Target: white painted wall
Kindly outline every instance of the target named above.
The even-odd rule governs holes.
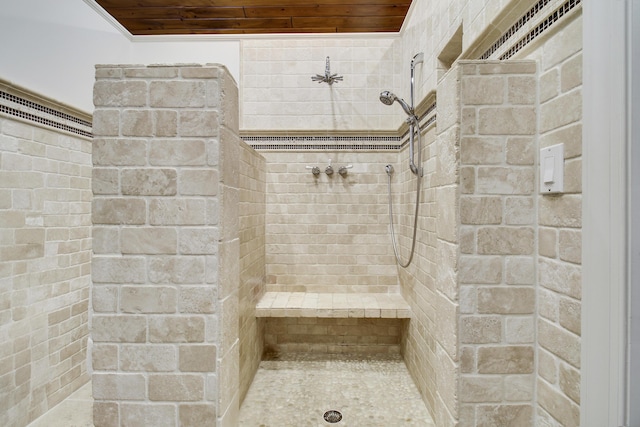
[[[159,38],[149,37],[133,39],[124,35],[107,20],[81,0],[21,0],[3,4],[0,11],[0,78],[89,113],[93,111],[92,96],[95,64],[122,63],[154,64],[161,63],[219,63],[226,66],[239,83],[240,40],[193,37],[163,37]]]

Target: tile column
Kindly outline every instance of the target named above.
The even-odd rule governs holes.
[[[97,67],[94,90],[93,213],[94,255],[92,265],[91,325],[94,409],[95,426],[145,425],[168,426],[236,425],[238,409],[238,268],[239,250],[238,227],[238,176],[239,152],[237,87],[227,70],[217,65],[148,66],[109,65]]]

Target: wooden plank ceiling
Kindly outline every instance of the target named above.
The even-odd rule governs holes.
[[[294,0],[94,0],[133,35],[210,34],[310,33],[390,32],[399,32],[412,0],[318,0],[312,1]]]

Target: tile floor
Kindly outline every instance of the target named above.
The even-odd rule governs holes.
[[[59,404],[28,425],[28,427],[93,427],[93,416],[92,409],[93,403],[91,381],[83,386]]]
[[[435,426],[400,355],[368,356],[300,354],[288,354],[280,357],[272,357],[262,361],[240,411],[240,427],[314,427],[319,426],[368,427],[411,426],[431,427]],[[342,415],[342,420],[336,423],[326,422],[323,417],[324,412],[337,409]]]
[[[318,426],[367,427],[404,426],[435,427],[400,356],[396,355],[370,356],[299,354],[290,354],[277,357],[270,357],[262,362],[240,411],[240,427],[314,427]],[[51,410],[33,422],[27,427],[92,427],[92,408],[91,383],[88,383]],[[324,421],[324,412],[335,409],[341,413],[343,419],[335,424]]]

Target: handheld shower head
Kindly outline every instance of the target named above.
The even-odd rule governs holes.
[[[392,105],[393,103],[397,98],[394,94],[389,91],[384,91],[380,93],[380,100],[383,104],[388,105]]]
[[[389,91],[384,91],[380,93],[380,100],[383,104],[387,105],[391,105],[397,101],[401,106],[407,115],[411,117],[411,118],[415,117],[412,110],[405,101],[397,97],[396,95]]]

